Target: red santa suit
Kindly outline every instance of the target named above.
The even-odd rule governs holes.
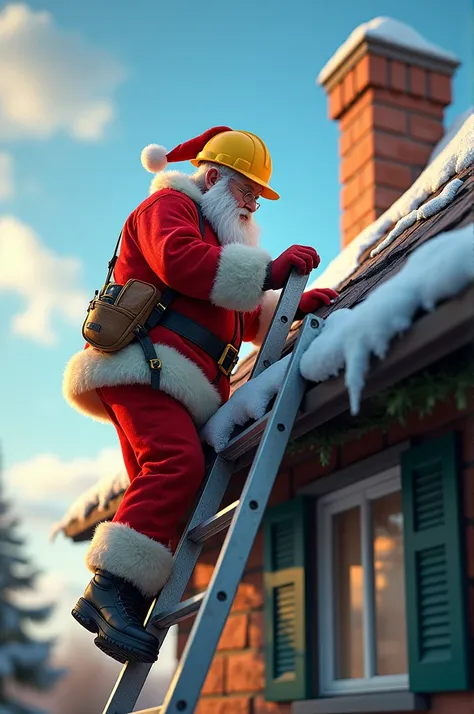
[[[97,420],[113,422],[116,427],[131,484],[113,521],[98,525],[87,555],[89,569],[102,568],[131,581],[145,594],[154,595],[168,578],[172,567],[172,556],[167,546],[196,493],[204,474],[203,455],[198,433],[200,428],[229,397],[229,376],[224,375],[213,358],[197,345],[164,326],[157,325],[149,333],[162,366],[159,391],[150,388],[150,371],[139,343],[133,343],[118,352],[108,354],[89,348],[73,356],[65,369],[64,396],[73,407]],[[262,292],[267,266],[272,257],[261,248],[238,244],[222,245],[216,233],[206,220],[202,237],[195,202],[200,203],[203,195],[195,182],[188,176],[175,171],[158,174],[153,181],[151,195],[132,212],[124,226],[120,253],[114,272],[115,281],[123,285],[130,277],[151,283],[163,290],[169,287],[178,292],[171,309],[192,319],[238,350],[243,340],[261,344],[278,298],[278,293]]]

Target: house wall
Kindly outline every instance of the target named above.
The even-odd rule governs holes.
[[[264,669],[263,596],[263,539],[260,531],[248,561],[245,572],[203,690],[197,714],[290,714],[292,705],[264,702],[265,673]],[[406,426],[395,425],[385,434],[374,432],[359,440],[350,442],[334,451],[330,466],[323,468],[314,456],[307,453],[297,458],[285,458],[269,502],[270,507],[293,498],[299,490],[318,479],[329,477],[332,473],[407,440],[417,441],[438,436],[453,430],[460,431],[462,444],[462,470],[466,549],[471,645],[474,651],[474,393],[467,408],[460,413],[453,402],[439,405],[431,416],[421,419],[414,415],[408,418]],[[220,534],[206,544],[185,596],[190,596],[203,590],[209,582],[224,536]],[[437,714],[474,714],[474,692],[432,696],[431,711]],[[225,503],[230,503],[239,497],[246,474],[236,474],[230,486]],[[192,619],[180,625],[178,641],[178,654],[180,657],[192,625]]]

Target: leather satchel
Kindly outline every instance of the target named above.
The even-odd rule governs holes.
[[[95,295],[89,304],[87,315],[82,328],[83,338],[93,347],[104,352],[115,352],[130,344],[137,336],[136,330],[144,326],[151,313],[162,297],[162,292],[149,283],[130,278],[124,286],[114,283],[107,283],[101,291]]]

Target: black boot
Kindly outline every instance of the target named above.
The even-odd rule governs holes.
[[[149,663],[155,662],[158,656],[159,642],[153,635],[145,630],[143,623],[152,601],[146,598],[132,584],[105,571],[98,569],[86,589],[83,597],[79,599],[71,614],[85,629],[98,634],[94,641],[97,646],[108,655],[119,662],[135,661]]]

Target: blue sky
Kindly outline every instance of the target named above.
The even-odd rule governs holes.
[[[0,266],[1,392],[0,436],[9,492],[13,494],[26,518],[25,531],[31,535],[31,551],[48,572],[58,572],[77,587],[85,585],[84,547],[61,542],[49,547],[45,540],[49,524],[80,491],[118,461],[115,432],[72,411],[61,398],[62,371],[69,357],[82,346],[79,318],[95,288],[101,286],[120,225],[147,193],[151,177],[140,165],[140,149],[154,141],[169,148],[215,125],[225,124],[260,134],[271,151],[274,167],[272,184],[282,197],[279,202],[264,202],[259,214],[263,245],[275,256],[293,242],[315,245],[325,267],[339,251],[339,203],[337,125],[328,119],[326,94],[315,82],[319,70],[358,24],[384,14],[410,24],[428,40],[454,52],[463,63],[454,80],[454,101],[446,113],[446,124],[468,107],[472,37],[469,0],[447,3],[440,0],[363,0],[332,3],[301,0],[290,2],[226,3],[209,0],[201,4],[185,0],[172,4],[136,0],[129,5],[110,0],[70,2],[33,1],[24,6],[0,4],[0,27],[8,27],[0,49],[0,146],[0,234],[0,257],[8,253],[8,270]],[[51,312],[47,305],[52,298],[61,309]],[[30,313],[16,321],[30,303]],[[18,73],[11,74],[11,59]],[[70,318],[64,308],[72,304]],[[193,170],[189,164],[174,167]]]

